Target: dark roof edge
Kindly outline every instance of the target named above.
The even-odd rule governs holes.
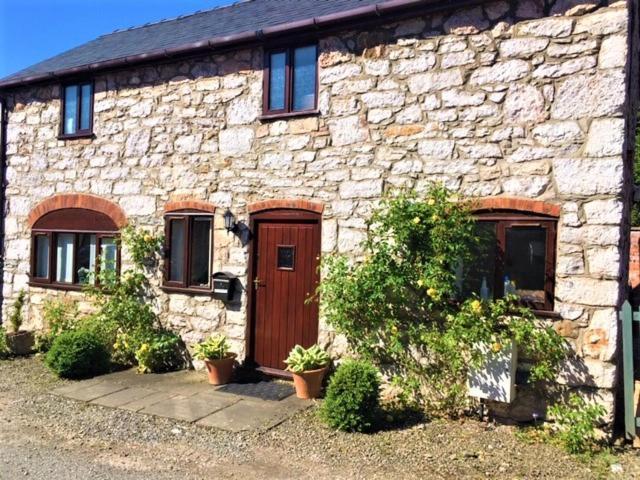
[[[112,69],[191,54],[216,48],[221,48],[253,41],[260,41],[270,37],[274,37],[285,34],[333,26],[342,23],[376,17],[381,17],[397,13],[414,7],[427,6],[439,3],[437,10],[444,9],[452,9],[482,2],[478,0],[387,0],[375,4],[325,15],[282,24],[260,30],[242,32],[232,35],[216,37],[201,41],[186,44],[168,49],[157,50],[135,55],[107,60],[65,69],[0,81],[0,89],[15,87],[76,75],[105,70]]]

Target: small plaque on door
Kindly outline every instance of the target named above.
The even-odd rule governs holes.
[[[295,264],[295,246],[287,245],[278,245],[277,248],[277,269],[282,270],[287,270],[291,271],[294,270]]]

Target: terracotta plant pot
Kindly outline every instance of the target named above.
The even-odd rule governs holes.
[[[33,349],[34,343],[34,337],[33,332],[27,331],[20,331],[13,333],[9,333],[6,335],[7,341],[8,346],[12,353],[12,354],[20,356],[23,355],[27,355],[31,353]]]
[[[204,360],[208,373],[209,383],[213,385],[222,385],[228,383],[232,376],[236,355],[235,353],[229,353],[226,358],[212,360],[208,359]]]
[[[309,399],[318,398],[320,395],[322,387],[322,383],[328,367],[326,366],[320,369],[311,370],[300,373],[292,373],[294,384],[296,391],[296,396],[301,399]]]

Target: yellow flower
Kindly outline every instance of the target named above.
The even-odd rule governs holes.
[[[430,207],[431,206],[435,205],[435,200],[432,198],[430,198],[427,203]]]
[[[149,234],[145,234],[143,238],[145,242],[150,242],[152,239],[151,235]]]
[[[494,353],[497,353],[501,351],[502,349],[502,344],[498,342],[494,342],[496,343],[493,343],[491,348]]]
[[[436,222],[439,221],[440,217],[436,214],[433,214],[431,218],[432,222]]]
[[[396,325],[392,325],[391,328],[392,333],[396,334],[398,333],[398,329]]]
[[[416,216],[416,217],[413,218],[412,222],[417,225],[418,224],[422,221],[421,220],[420,218]]]
[[[417,282],[417,284],[419,287],[423,287],[425,284],[424,280],[423,279],[419,279]]]
[[[482,310],[482,305],[480,301],[478,300],[473,300],[471,303],[471,310],[475,313],[480,313]]]
[[[438,292],[437,291],[435,288],[431,287],[427,290],[427,294],[431,297],[434,298],[436,297]]]

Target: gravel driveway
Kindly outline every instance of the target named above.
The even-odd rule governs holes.
[[[104,479],[299,478],[437,478],[481,478],[512,479],[516,478],[581,479],[598,478],[601,472],[549,445],[528,445],[519,441],[510,427],[490,427],[475,421],[458,422],[436,421],[407,428],[368,435],[338,433],[325,428],[315,419],[315,409],[309,409],[266,433],[230,433],[161,418],[66,400],[48,393],[51,389],[64,384],[49,373],[37,358],[0,361],[0,480],[43,478],[50,480]],[[633,451],[617,458],[625,471],[616,478],[640,478],[640,462]]]

